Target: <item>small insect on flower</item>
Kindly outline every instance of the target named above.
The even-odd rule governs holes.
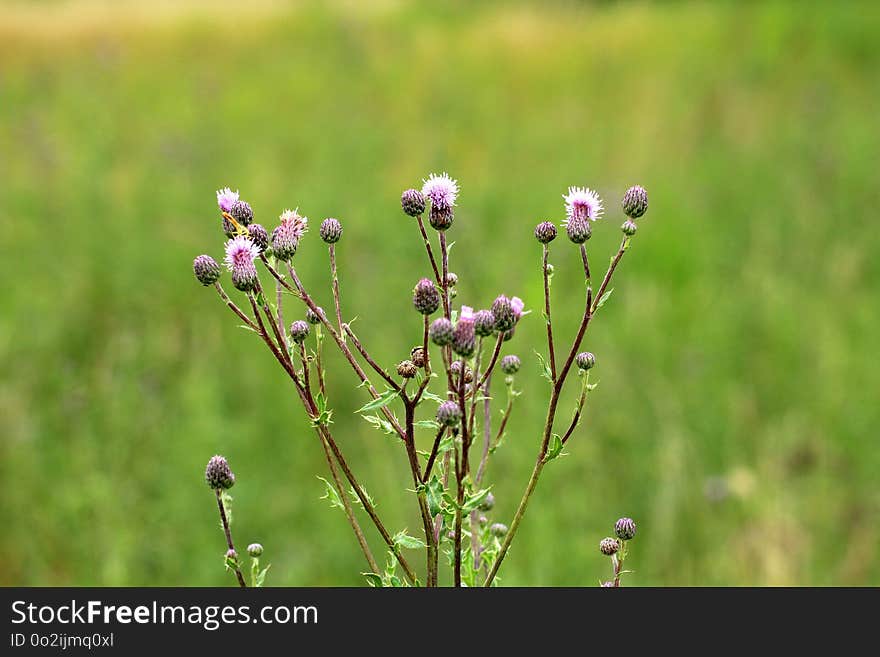
[[[235,287],[243,291],[249,291],[255,288],[258,282],[258,276],[254,261],[260,255],[260,250],[249,237],[237,236],[227,242],[225,264],[232,274],[232,280]]]
[[[587,220],[594,221],[601,217],[603,210],[602,202],[597,193],[585,187],[569,187],[568,194],[562,196],[565,201],[567,218],[566,222],[574,220]]]

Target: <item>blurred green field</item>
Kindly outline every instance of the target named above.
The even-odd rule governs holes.
[[[341,278],[346,313],[380,360],[395,363],[418,341],[420,319],[410,308],[410,287],[427,269],[416,228],[399,210],[399,193],[432,171],[448,170],[462,185],[451,268],[461,276],[459,301],[485,307],[499,291],[520,295],[533,310],[509,348],[525,359],[514,429],[489,471],[498,502],[493,519],[509,523],[534,459],[548,394],[531,347],[544,344],[536,220],[563,218],[561,194],[573,183],[598,188],[610,210],[590,243],[594,269],[604,264],[619,240],[619,197],[630,183],[647,187],[652,205],[620,270],[613,295],[587,336],[601,382],[568,456],[549,467],[501,574],[504,585],[594,585],[609,567],[595,546],[621,514],[640,523],[631,551],[632,585],[880,585],[880,369],[880,239],[876,230],[880,141],[880,9],[876,3],[448,3],[249,4],[243,7],[78,3],[0,3],[0,185],[3,237],[0,241],[0,480],[3,484],[0,585],[232,585],[220,562],[225,547],[202,471],[212,453],[227,454],[237,475],[234,532],[238,543],[263,542],[274,585],[362,585],[363,561],[343,516],[319,499],[326,464],[278,366],[211,293],[192,280],[192,257],[222,252],[213,190],[238,187],[267,227],[286,207],[342,219]],[[365,397],[336,353],[329,362],[336,434],[391,529],[418,528],[403,449],[352,414]],[[556,327],[568,339],[582,310],[578,252],[561,239],[553,245]],[[327,257],[314,230],[297,254],[298,270],[327,307]]]

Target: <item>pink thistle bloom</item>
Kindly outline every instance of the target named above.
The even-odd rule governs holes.
[[[258,276],[254,261],[260,254],[260,248],[248,237],[241,235],[227,241],[224,263],[232,274],[233,283],[237,289],[247,291],[256,287]]]
[[[579,187],[569,187],[568,194],[563,196],[566,206],[567,219],[565,223],[574,220],[589,220],[594,221],[600,217],[603,211],[602,202],[597,193],[587,188]]]
[[[219,209],[225,212],[230,212],[234,203],[239,200],[239,192],[237,191],[233,192],[229,187],[222,188],[216,192]]]
[[[442,175],[430,174],[427,180],[423,180],[422,194],[431,200],[432,205],[441,208],[451,208],[455,206],[459,189],[457,181],[452,179],[445,171]]]
[[[511,306],[515,320],[518,321],[522,317],[524,309],[524,302],[520,298],[515,296],[510,301]]]
[[[280,223],[273,231],[271,237],[271,244],[274,254],[283,260],[289,260],[296,252],[300,240],[307,230],[308,218],[298,215],[298,210],[291,210],[287,209],[280,216]]]

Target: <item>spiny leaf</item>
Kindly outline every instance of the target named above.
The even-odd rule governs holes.
[[[422,420],[414,423],[414,427],[422,428],[435,429],[433,430],[439,429],[439,425],[436,421],[432,420]]]
[[[538,358],[542,371],[542,375],[548,382],[553,383],[552,374],[551,370],[547,364],[545,359],[541,353],[534,349],[534,352]]]
[[[554,433],[551,438],[550,444],[546,456],[545,454],[544,463],[548,462],[558,457],[562,453],[563,445],[560,435]]]
[[[412,549],[424,548],[426,545],[422,539],[408,535],[405,529],[394,535],[393,540],[394,544],[400,547]]]
[[[382,408],[386,406],[398,396],[398,392],[392,389],[388,389],[377,397],[367,403],[355,412],[360,414]]]
[[[462,513],[468,513],[476,509],[486,498],[490,492],[490,488],[485,488],[467,497],[462,506]]]
[[[335,487],[328,482],[325,478],[318,476],[317,478],[325,483],[325,494],[319,499],[326,499],[329,501],[331,508],[337,508],[344,509],[344,505]]]
[[[427,390],[425,390],[422,395],[424,399],[427,399],[438,403],[442,403],[445,399]]]
[[[434,473],[425,488],[426,496],[426,500],[430,516],[433,518],[441,512],[442,508],[442,496],[444,491],[442,483],[438,475]]]
[[[366,572],[361,574],[366,578],[368,584],[372,587],[378,588],[382,588],[383,584],[382,577],[375,573],[370,572]]]
[[[385,433],[390,435],[397,434],[392,424],[388,421],[376,415],[363,415],[363,419]]]

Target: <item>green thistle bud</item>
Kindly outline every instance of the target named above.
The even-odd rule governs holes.
[[[247,550],[248,554],[252,557],[256,558],[261,556],[263,552],[263,546],[258,543],[253,543],[247,546]]]
[[[496,537],[501,538],[505,536],[509,532],[507,525],[500,523],[495,523],[490,526],[489,530],[492,535]]]
[[[238,555],[235,549],[228,549],[225,555],[226,560],[231,562],[236,563],[238,559]]]
[[[433,320],[429,328],[429,337],[433,343],[439,346],[445,346],[451,343],[453,336],[454,328],[450,320],[444,317]]]
[[[486,310],[484,309],[477,312],[474,316],[474,329],[477,336],[484,337],[491,335],[494,331],[495,323],[495,317],[491,310]]]
[[[512,375],[518,372],[521,366],[521,360],[515,355],[511,354],[503,357],[500,363],[501,370],[506,374]]]
[[[320,224],[319,233],[321,238],[325,243],[332,244],[337,242],[340,240],[343,230],[340,222],[334,218],[327,218]]]
[[[249,235],[251,239],[261,252],[265,252],[268,247],[269,241],[269,237],[265,228],[259,224],[253,223],[247,226]]]
[[[220,278],[220,269],[219,265],[211,256],[205,255],[200,255],[193,260],[193,269],[196,279],[205,286],[213,285]]]
[[[600,542],[599,547],[601,553],[607,556],[611,556],[619,552],[620,546],[618,539],[610,537],[606,537]]]
[[[462,415],[461,409],[457,403],[453,401],[444,401],[439,405],[436,417],[437,422],[442,426],[451,427],[455,427],[460,423]]]
[[[622,201],[623,212],[630,218],[635,219],[644,215],[648,208],[648,196],[646,190],[640,186],[633,186],[627,190]]]
[[[543,244],[547,244],[553,241],[557,235],[557,228],[552,222],[544,221],[537,225],[534,232],[536,239]]]
[[[235,477],[229,466],[227,461],[222,455],[215,455],[208,462],[205,473],[205,478],[208,485],[213,489],[229,489],[235,484]]]
[[[251,206],[246,201],[238,200],[233,203],[230,209],[229,214],[242,226],[246,227],[253,222],[253,212]]]
[[[415,217],[420,215],[424,212],[426,205],[425,199],[422,193],[415,189],[409,189],[404,191],[401,197],[401,205],[404,212],[411,217]]]
[[[306,313],[306,318],[307,322],[313,325],[321,324],[322,319],[325,315],[323,309],[320,307],[316,307],[318,312],[314,312],[311,308],[307,308]]]
[[[624,517],[617,520],[615,524],[615,532],[618,537],[623,540],[630,540],[636,535],[636,523],[630,518]]]
[[[417,284],[414,289],[413,296],[413,303],[415,308],[423,315],[429,315],[435,312],[439,308],[441,301],[440,293],[430,279],[422,278]]]
[[[576,355],[575,360],[578,368],[585,371],[591,369],[595,364],[595,356],[590,352],[582,352]]]
[[[590,239],[592,231],[591,225],[589,219],[573,218],[567,222],[566,227],[567,234],[570,240],[576,244],[582,244]]]
[[[459,280],[457,274],[453,272],[448,272],[446,276],[446,283],[448,288],[452,288],[456,286]]]
[[[483,500],[478,506],[478,510],[486,512],[491,511],[495,505],[495,499],[493,494],[490,491]]]
[[[631,236],[635,234],[637,230],[637,226],[635,222],[630,219],[628,219],[622,224],[621,228],[622,232],[627,236]]]
[[[308,323],[303,320],[295,320],[290,326],[289,332],[291,338],[295,343],[300,344],[304,342],[310,333],[310,328]]]

